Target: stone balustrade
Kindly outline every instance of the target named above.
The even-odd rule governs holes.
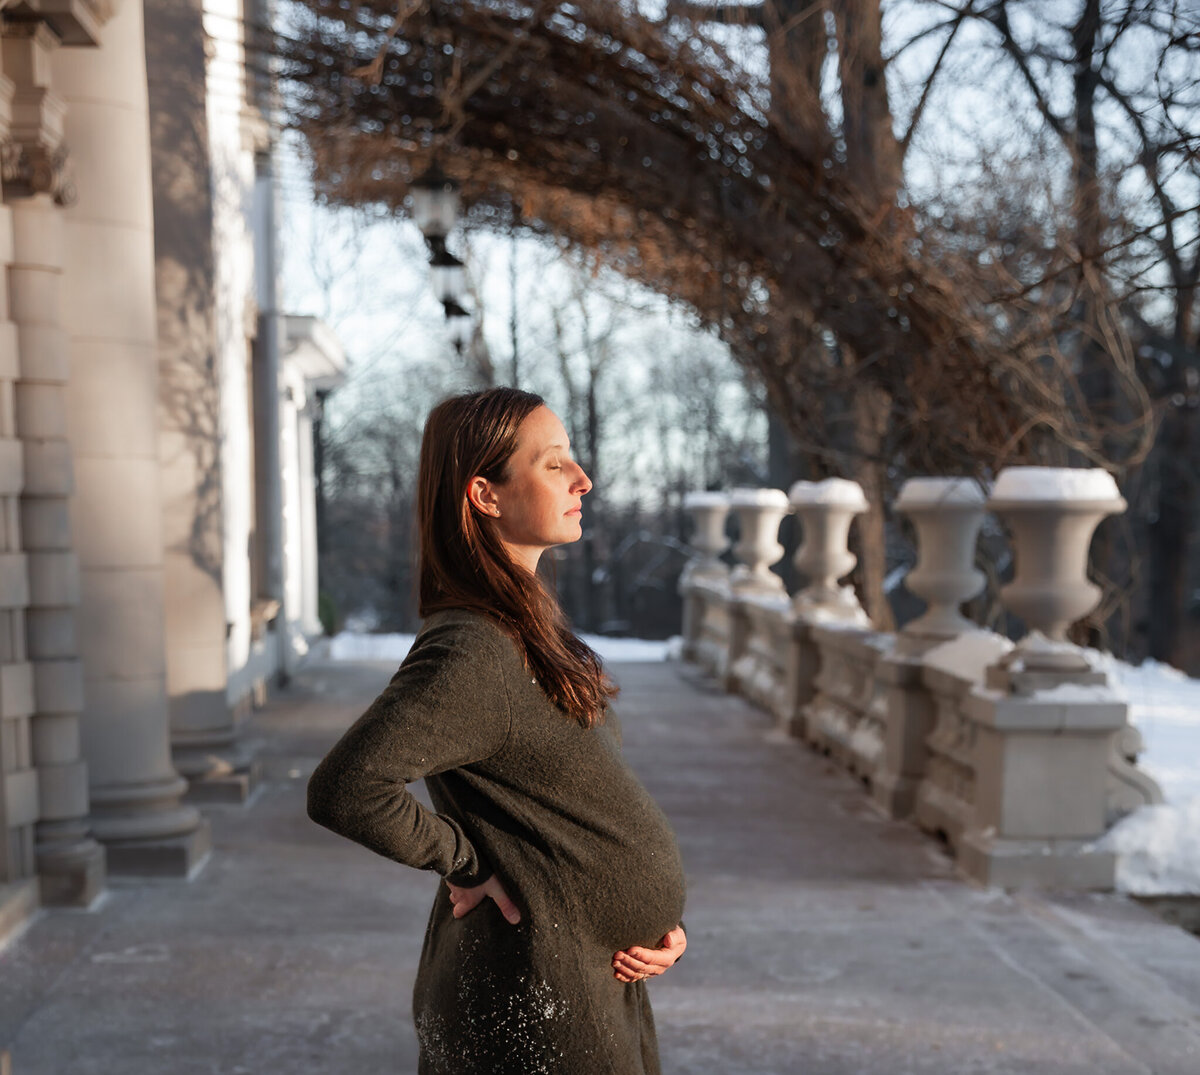
[[[695,522],[695,558],[681,577],[684,611],[683,656],[711,672],[723,689],[743,695],[771,713],[781,728],[822,751],[859,778],[884,810],[946,840],[964,873],[981,883],[1005,886],[1032,884],[1097,889],[1112,887],[1115,862],[1093,845],[1116,820],[1144,803],[1162,800],[1155,782],[1135,765],[1140,740],[1104,657],[1068,643],[1065,630],[1095,607],[1100,591],[1085,577],[1089,544],[1101,520],[1126,508],[1110,475],[1103,471],[1014,466],[1001,472],[991,492],[969,479],[919,478],[905,483],[893,508],[912,523],[917,557],[904,586],[927,603],[925,611],[894,634],[875,629],[851,587],[840,583],[857,562],[847,546],[852,521],[869,507],[860,487],[843,479],[796,483],[791,490],[739,490],[690,494],[683,504]],[[1015,643],[970,621],[961,606],[983,590],[985,575],[975,566],[977,537],[987,511],[994,513],[1011,533],[1016,574],[999,599],[1028,629]],[[782,555],[776,530],[789,512],[798,516],[803,540],[794,562],[808,581],[791,597],[772,567]],[[740,534],[727,567],[725,528],[732,513]]]
[[[892,637],[863,628],[820,626],[812,632],[820,660],[815,682],[816,694],[804,711],[804,735],[813,746],[839,761],[869,785],[873,783],[881,759],[886,718],[886,699],[876,672],[879,660],[891,650]]]

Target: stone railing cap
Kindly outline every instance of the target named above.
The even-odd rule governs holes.
[[[1002,635],[982,629],[964,633],[931,648],[920,659],[924,667],[964,680],[983,683],[987,668],[1011,652],[1014,644]]]
[[[987,498],[987,493],[978,481],[972,478],[958,477],[921,477],[908,479],[901,488],[894,506],[899,510],[921,507],[934,507],[944,505],[978,505],[982,507]]]
[[[1006,467],[998,476],[991,495],[991,501],[1114,501],[1121,499],[1116,482],[1110,473],[1100,468],[1062,468],[1031,466]]]
[[[818,482],[800,481],[793,484],[787,496],[793,505],[821,504],[833,504],[852,507],[865,511],[869,506],[861,486],[856,482],[840,478],[828,478]]]
[[[729,494],[718,491],[690,491],[685,493],[682,502],[685,509],[696,507],[728,507],[730,502]]]
[[[787,509],[789,505],[788,497],[782,490],[769,488],[736,488],[731,491],[729,498],[731,507],[757,507]]]

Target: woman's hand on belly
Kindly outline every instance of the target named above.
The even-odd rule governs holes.
[[[613,958],[614,978],[627,983],[658,975],[673,966],[687,947],[687,941],[683,929],[677,926],[663,937],[659,948],[652,949],[636,946],[615,953]]]
[[[452,915],[456,918],[462,918],[487,897],[493,899],[505,919],[510,923],[516,925],[520,920],[520,911],[505,892],[495,874],[480,885],[466,888],[457,886],[447,881],[450,899],[453,906]]]

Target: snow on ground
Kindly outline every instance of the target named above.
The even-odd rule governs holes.
[[[400,663],[407,654],[415,638],[413,634],[374,634],[342,631],[330,641],[330,657],[335,660],[360,661],[384,661]],[[677,655],[678,643],[676,639],[661,641],[601,636],[585,634],[581,638],[607,662],[650,662],[663,661],[670,655]]]
[[[1130,721],[1141,731],[1147,752],[1139,760],[1139,765],[1158,781],[1168,801],[1177,802],[1200,796],[1200,680],[1190,678],[1176,668],[1149,659],[1137,667],[1114,661],[1116,671],[1131,707]]]
[[[1200,682],[1165,664],[1149,660],[1137,667],[1111,662],[1131,707],[1130,720],[1142,733],[1145,749],[1137,764],[1157,781],[1164,794],[1165,804],[1140,808],[1113,828],[1101,843],[1118,854],[1117,888],[1138,895],[1200,895]]]
[[[1118,853],[1117,887],[1137,895],[1200,894],[1200,680],[1192,679],[1170,666],[1149,660],[1137,667],[1108,659],[1107,663],[1124,689],[1131,706],[1131,721],[1141,733],[1146,747],[1137,764],[1162,786],[1165,804],[1141,808],[1113,828],[1100,844]],[[336,660],[368,660],[401,663],[416,636],[409,634],[377,634],[343,631],[330,641],[330,656]],[[658,661],[678,656],[679,640],[659,641],[586,635],[584,639],[607,662]]]
[[[415,638],[415,634],[385,633],[364,633],[352,631],[342,631],[331,639],[329,655],[332,660],[353,661],[388,661],[399,665],[407,654]]]

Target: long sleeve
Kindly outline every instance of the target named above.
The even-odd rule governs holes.
[[[486,760],[505,744],[512,724],[511,706],[498,655],[496,633],[478,625],[447,624],[425,629],[386,689],[342,737],[315,770],[308,784],[308,814],[314,821],[390,859],[420,869],[432,869],[456,885],[469,886],[482,883],[492,874],[492,868],[455,819],[429,810],[413,797],[405,785],[423,777]]]

